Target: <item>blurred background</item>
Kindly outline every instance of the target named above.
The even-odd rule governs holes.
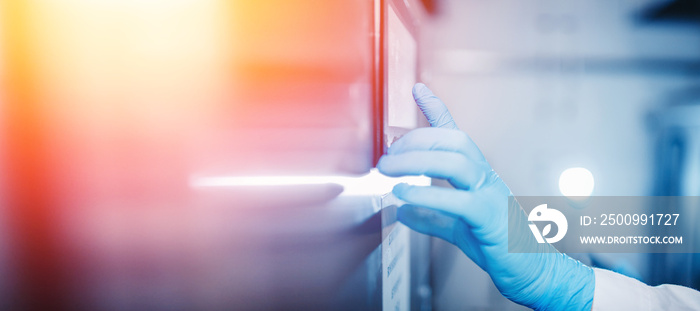
[[[560,174],[568,168],[583,167],[594,175],[594,196],[700,195],[697,139],[700,128],[698,75],[700,56],[699,1],[539,1],[440,1],[440,14],[423,28],[423,58],[427,70],[421,77],[449,107],[461,129],[470,134],[491,164],[516,195],[561,195]],[[682,254],[570,254],[586,263],[613,269],[651,284],[674,283],[698,288],[698,256]],[[480,279],[488,285],[489,277],[453,247],[435,240],[433,260],[452,260],[452,270],[434,272],[435,309],[489,308],[503,300],[494,287],[478,286],[466,294],[459,285],[468,280]],[[697,207],[687,207],[690,224],[698,221]],[[433,268],[443,266],[434,262]]]
[[[405,99],[414,80],[426,83],[447,104],[460,128],[470,134],[494,168],[517,196],[560,195],[584,178],[595,196],[700,196],[700,1],[690,0],[358,0],[346,1],[292,0],[233,1],[219,0],[63,0],[3,1],[0,5],[0,290],[0,309],[41,310],[343,309],[452,310],[521,310],[498,293],[488,276],[455,247],[410,231],[393,222],[392,204],[380,198],[401,180],[424,185],[425,179],[388,179],[371,170],[377,157],[398,132],[426,124],[417,113],[402,115],[396,107],[412,108],[412,103],[389,104],[393,98]],[[671,283],[700,288],[700,257],[694,254],[571,254],[587,264],[612,269],[651,284]],[[398,57],[408,78],[397,85],[407,93],[391,98],[389,54]],[[698,208],[682,206],[687,223],[700,220]],[[571,167],[587,173],[567,182],[562,173]],[[400,130],[390,123],[396,115],[408,118]],[[700,228],[685,235],[700,246]],[[386,278],[388,266],[395,267],[400,277]]]

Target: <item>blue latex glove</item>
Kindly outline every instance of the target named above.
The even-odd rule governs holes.
[[[591,310],[595,286],[593,270],[564,254],[559,253],[549,244],[538,244],[528,225],[527,216],[518,203],[509,204],[510,191],[506,185],[491,168],[478,148],[466,134],[458,129],[445,105],[425,85],[418,83],[413,89],[414,99],[432,127],[415,129],[394,143],[378,163],[378,170],[388,176],[423,175],[448,181],[455,189],[432,186],[412,186],[405,184],[397,184],[393,190],[394,195],[408,203],[398,209],[398,220],[416,231],[441,238],[457,246],[480,267],[487,272],[501,293],[510,300],[534,309],[557,310]],[[520,239],[510,243],[517,243],[519,249],[538,251],[533,253],[508,253],[508,212],[520,216],[511,220]]]

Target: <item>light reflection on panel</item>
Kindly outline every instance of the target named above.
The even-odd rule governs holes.
[[[407,176],[394,178],[385,176],[380,173],[376,169],[372,169],[368,174],[357,176],[347,176],[337,175],[315,176],[304,175],[298,176],[289,175],[273,176],[239,176],[205,177],[195,178],[191,179],[191,185],[196,188],[223,187],[257,187],[266,186],[270,187],[294,185],[317,185],[332,184],[340,186],[344,189],[340,195],[349,196],[376,196],[385,194],[391,192],[394,186],[399,183],[406,183],[416,185],[426,186],[430,185],[430,179],[423,176]]]
[[[388,106],[387,121],[387,126],[408,129],[417,127],[418,116],[417,115],[418,110],[415,105],[411,92],[409,92],[416,82],[417,72],[417,44],[416,40],[400,20],[393,6],[389,6],[387,22],[388,26],[388,52],[387,65],[388,69],[387,84],[387,102]]]

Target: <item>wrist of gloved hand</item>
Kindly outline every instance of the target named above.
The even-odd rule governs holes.
[[[527,215],[516,200],[509,193],[508,214],[509,230],[513,230],[517,234],[511,234],[508,241],[509,247],[501,260],[505,262],[517,262],[521,265],[510,264],[509,267],[520,267],[516,270],[502,273],[514,275],[494,282],[505,297],[513,301],[537,310],[591,310],[595,286],[595,278],[593,269],[570,257],[559,252],[550,243],[538,243],[530,231],[528,225]]]
[[[542,256],[535,261],[539,262],[539,269],[535,268],[536,273],[531,281],[519,291],[510,296],[505,294],[506,298],[536,310],[591,310],[594,296],[595,278],[593,269],[572,258],[565,254],[558,253],[529,254]]]

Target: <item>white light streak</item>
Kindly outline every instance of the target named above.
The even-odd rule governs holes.
[[[423,176],[410,176],[394,178],[383,175],[373,168],[369,173],[361,176],[326,175],[320,176],[297,175],[261,176],[238,176],[204,177],[196,178],[192,180],[191,185],[196,188],[211,187],[254,187],[277,186],[317,185],[330,184],[336,184],[342,186],[344,189],[341,195],[352,196],[357,196],[380,195],[390,192],[394,186],[399,183],[407,183],[412,185],[425,186],[430,185],[430,178]]]

